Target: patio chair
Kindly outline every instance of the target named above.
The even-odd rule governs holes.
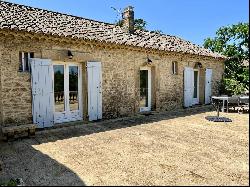
[[[219,117],[220,107],[221,105],[222,107],[222,101],[220,100],[215,99],[211,98],[211,103],[214,108],[217,112],[217,117]]]
[[[233,95],[233,96],[228,98],[228,104],[227,105],[229,110],[230,107],[234,107],[233,108],[235,112],[236,107],[239,107],[239,96]]]
[[[242,111],[243,113],[244,111],[245,110],[249,111],[249,98],[241,98],[240,96],[239,101],[239,106]]]

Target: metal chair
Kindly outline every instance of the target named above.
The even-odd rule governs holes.
[[[239,107],[239,96],[233,95],[233,96],[228,98],[227,108],[228,106],[227,111],[230,107],[234,107],[233,108],[235,112],[236,107]]]
[[[249,98],[243,98],[239,97],[239,106],[242,111],[243,113],[245,109],[249,111]]]

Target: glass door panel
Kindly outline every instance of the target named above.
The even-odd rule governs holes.
[[[194,71],[194,94],[193,98],[197,98],[197,97],[198,93],[197,95],[198,89],[198,71]]]
[[[194,82],[193,95],[193,103],[192,103],[193,105],[198,104],[199,104],[199,72],[196,70],[192,71],[194,72],[194,77],[193,75],[194,79],[194,80],[193,84]]]
[[[140,107],[148,107],[148,70],[140,70]]]
[[[65,110],[65,104],[64,81],[64,65],[55,65],[53,66],[54,70],[54,98],[55,112],[64,112]]]
[[[79,110],[79,105],[78,88],[78,80],[79,76],[78,71],[78,66],[69,66],[69,101],[70,111]]]

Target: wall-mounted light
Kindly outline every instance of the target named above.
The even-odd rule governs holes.
[[[146,61],[147,65],[151,65],[152,64],[152,60],[147,57],[147,63]]]
[[[201,68],[202,68],[202,65],[199,61],[198,63],[198,67]]]
[[[196,67],[201,68],[202,68],[202,64],[200,62],[196,62],[195,64],[195,68],[198,68]]]
[[[73,57],[73,55],[71,51],[69,49],[68,51],[68,55],[69,59],[72,59]]]

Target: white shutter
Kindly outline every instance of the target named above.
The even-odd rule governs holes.
[[[212,88],[212,83],[211,85],[212,81],[212,69],[208,69],[207,67],[206,71],[205,84],[205,104],[209,104],[211,102]]]
[[[98,119],[102,119],[102,78],[101,63],[99,62],[89,62],[87,63],[88,83],[88,109],[89,121],[98,120]]]
[[[184,72],[184,105],[185,107],[189,107],[192,106],[193,101],[194,87],[194,72],[193,68],[187,67],[185,67]]]
[[[52,83],[53,68],[51,60],[47,59],[40,59],[32,58],[34,59],[30,59],[31,69],[31,74],[32,96],[32,105],[33,123],[37,124],[38,128],[40,128],[49,127],[53,125],[53,104],[54,100],[53,95],[53,81]]]

